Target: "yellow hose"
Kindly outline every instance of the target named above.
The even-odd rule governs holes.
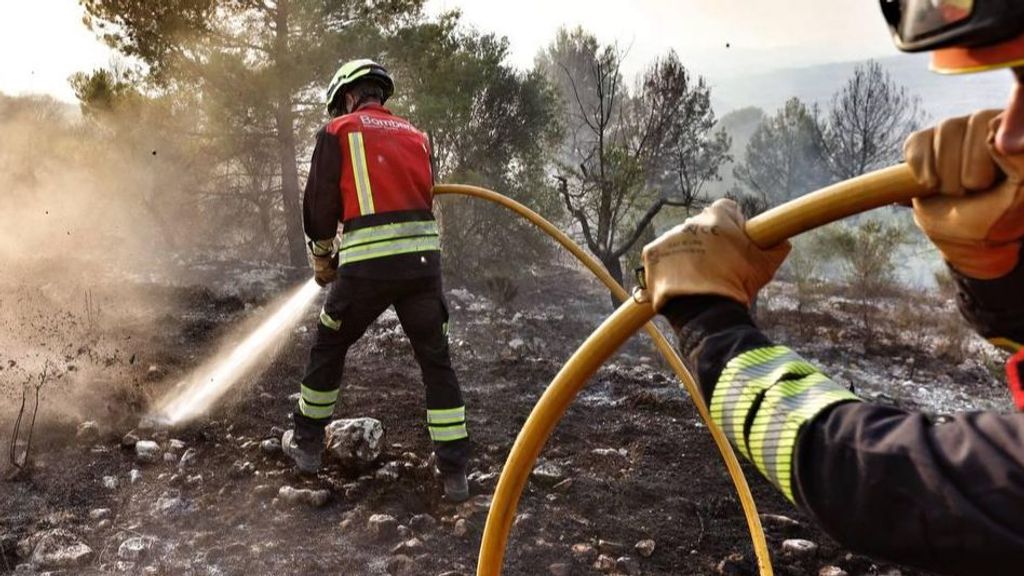
[[[477,569],[477,576],[500,576],[509,532],[521,493],[541,449],[568,406],[599,366],[641,326],[648,322],[655,314],[651,305],[629,299],[596,330],[562,368],[538,402],[519,434],[502,471],[485,527]],[[748,221],[746,231],[759,246],[769,247],[800,233],[833,221],[878,207],[907,201],[927,193],[914,179],[906,165],[899,165],[830,186],[778,207]],[[758,550],[758,538],[764,539],[758,522],[757,529],[751,528],[761,574],[772,574],[766,551]],[[706,409],[700,395],[694,390],[690,395],[707,423]],[[681,377],[688,390],[692,379],[683,368]],[[714,436],[715,427],[708,425]],[[748,514],[748,525],[752,525]]]
[[[769,552],[754,500],[737,458],[724,434],[712,420],[695,381],[669,342],[655,325],[649,322],[651,315],[628,330],[618,329],[613,334],[624,336],[622,342],[629,338],[642,326],[652,338],[658,350],[669,364],[692,399],[722,456],[739,497],[746,520],[761,573],[766,576],[772,576]],[[602,265],[561,231],[534,211],[519,203],[495,192],[479,187],[463,185],[438,185],[433,190],[434,194],[460,194],[489,200],[512,210],[540,228],[573,254],[605,284],[620,301],[626,301],[629,295],[609,274]],[[522,464],[527,466],[523,481],[530,471],[542,445],[579,389],[583,386],[592,374],[621,343],[620,341],[604,355],[596,357],[589,372],[575,375],[575,383],[568,388],[574,390],[555,411],[545,412],[544,418],[550,425],[540,442],[536,443],[536,451]],[[505,527],[500,546],[483,547],[478,566],[495,566],[492,572],[478,572],[478,574],[499,574],[507,533],[513,519],[518,497],[512,502],[505,501],[507,516],[499,516]],[[491,518],[499,501],[496,497],[487,526],[492,527]],[[521,493],[522,485],[515,488],[515,495]],[[514,465],[510,459],[505,468]],[[534,410],[535,415],[540,408],[539,403]]]

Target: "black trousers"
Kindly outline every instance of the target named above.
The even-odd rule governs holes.
[[[444,471],[464,470],[469,456],[469,444],[465,421],[465,407],[458,380],[451,366],[448,342],[448,311],[443,297],[441,278],[437,276],[410,279],[382,280],[341,276],[332,286],[320,317],[317,335],[302,382],[300,403],[294,417],[297,442],[323,442],[324,428],[331,418],[338,395],[347,351],[388,307],[394,306],[402,327],[410,341],[425,384],[428,428],[434,445],[438,468]]]

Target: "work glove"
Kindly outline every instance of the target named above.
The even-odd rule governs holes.
[[[757,292],[770,281],[790,250],[789,242],[785,242],[768,250],[761,249],[751,241],[744,229],[746,220],[735,201],[720,198],[700,213],[668,231],[653,242],[644,247],[642,255],[645,268],[646,288],[655,310],[659,310],[672,298],[685,295],[718,295],[730,298],[749,307]]]
[[[334,239],[328,240],[310,241],[309,246],[313,259],[314,279],[319,286],[324,287],[336,280],[339,263],[339,258]]]
[[[996,151],[993,141],[1001,119],[999,110],[980,111],[968,117],[949,119],[934,128],[911,134],[904,146],[906,160],[918,182],[940,195],[913,200],[915,222],[936,246],[950,266],[966,277],[984,280],[999,278],[1013,270],[1017,264],[1024,230],[1024,155],[1006,156]]]

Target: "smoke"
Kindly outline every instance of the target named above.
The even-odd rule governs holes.
[[[216,354],[183,379],[158,402],[152,417],[159,423],[173,425],[188,421],[205,413],[245,377],[266,364],[267,360],[291,334],[291,330],[321,290],[311,278],[303,285],[266,308],[267,312],[258,319],[258,325],[254,330],[246,326],[224,340]]]
[[[168,173],[186,174],[186,168],[163,154],[152,136],[126,138],[109,124],[81,116],[78,107],[43,96],[10,97],[0,94],[0,393],[0,422],[6,422],[12,406],[20,403],[22,384],[48,370],[50,382],[43,390],[44,403],[41,421],[49,414],[78,418],[102,419],[124,406],[117,406],[148,367],[136,362],[135,353],[146,333],[157,328],[155,320],[170,312],[173,303],[153,289],[154,282],[174,276],[173,257],[164,238],[165,222],[181,216],[160,194],[167,189],[170,201],[189,178],[165,179]],[[181,237],[197,236],[183,217],[176,229]]]

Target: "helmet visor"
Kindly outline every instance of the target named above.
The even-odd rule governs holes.
[[[902,8],[903,15],[898,25],[898,34],[903,40],[915,41],[933,37],[942,32],[947,31],[970,18],[974,8],[974,0],[904,0]]]
[[[898,48],[904,51],[914,52],[952,47],[975,47],[995,44],[1011,38],[1024,31],[1024,3],[1013,0],[880,0],[882,10],[888,22]]]

